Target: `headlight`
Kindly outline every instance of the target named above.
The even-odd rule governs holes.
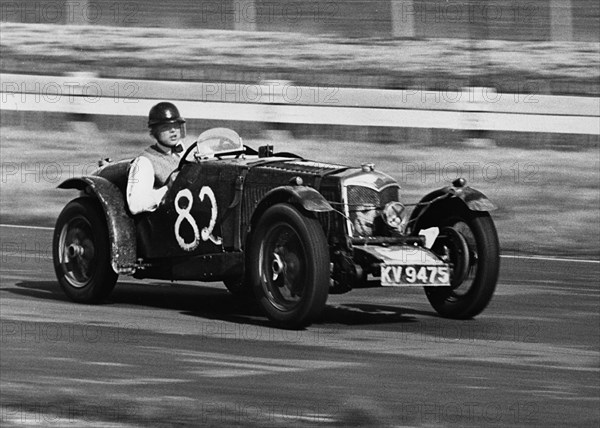
[[[397,229],[402,230],[406,224],[406,218],[405,207],[401,202],[394,201],[386,204],[386,205],[382,212],[382,217],[386,224],[391,227]]]

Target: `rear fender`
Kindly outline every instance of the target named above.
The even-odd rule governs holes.
[[[57,187],[61,189],[76,189],[91,197],[95,197],[100,203],[104,212],[108,228],[109,238],[111,245],[111,262],[113,270],[118,274],[133,274],[137,254],[135,222],[128,212],[123,195],[117,187],[105,178],[94,176],[83,176],[85,177],[72,178],[65,181]]]

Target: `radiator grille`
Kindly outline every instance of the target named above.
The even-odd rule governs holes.
[[[385,227],[382,222],[380,215],[382,208],[389,202],[399,200],[399,186],[393,186],[387,187],[380,192],[372,188],[362,186],[352,185],[347,187],[349,221],[352,226],[350,233],[354,236],[368,237],[381,235],[385,233]]]
[[[391,186],[386,188],[381,191],[378,191],[374,189],[362,186],[351,185],[347,187],[348,203],[350,211],[357,206],[369,206],[377,208],[383,208],[389,201],[399,201],[399,186]]]

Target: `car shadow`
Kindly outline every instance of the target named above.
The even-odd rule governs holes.
[[[61,291],[59,284],[55,281],[23,281],[15,284],[15,287],[11,288],[2,288],[1,292],[6,292],[18,295],[48,300],[63,301],[69,301],[68,297]]]
[[[278,327],[264,316],[258,304],[254,301],[233,296],[226,290],[208,286],[161,282],[134,283],[130,282],[119,282],[109,297],[103,304],[133,306],[150,310],[154,308],[178,311],[182,314],[194,317],[267,327]],[[321,317],[314,324],[323,326],[332,325],[362,325],[408,323],[417,322],[415,315],[430,317],[438,317],[437,313],[385,305],[348,303],[328,304]],[[70,302],[69,298],[65,295],[56,281],[22,281],[15,284],[15,287],[2,289],[1,291],[39,299]]]
[[[334,323],[348,325],[385,324],[398,323],[406,323],[417,322],[415,315],[431,317],[437,317],[437,313],[431,312],[414,310],[406,308],[391,306],[372,304],[345,304],[329,305],[327,306],[318,324],[325,324]]]
[[[271,325],[269,321],[265,318],[255,302],[240,299],[230,294],[225,288],[221,289],[207,286],[154,281],[142,283],[126,282],[118,282],[115,288],[110,295],[102,304],[111,305],[134,306],[138,308],[174,310],[186,315],[209,319],[216,319],[233,322],[263,325]],[[9,288],[2,288],[2,292],[39,299],[67,302],[72,302],[64,293],[56,281],[22,281]]]
[[[184,315],[206,319],[227,321],[244,324],[261,325],[270,325],[263,315],[255,302],[242,299],[232,295],[223,287],[222,289],[213,287],[198,285],[158,283],[136,284],[119,283],[106,303],[133,305],[141,307],[155,308],[175,310]]]

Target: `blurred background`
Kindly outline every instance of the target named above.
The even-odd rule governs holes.
[[[591,0],[479,1],[423,0],[325,1],[284,0],[162,1],[54,0],[0,1],[0,38],[3,105],[0,120],[2,163],[1,221],[52,224],[66,196],[53,190],[61,178],[88,172],[100,157],[134,157],[149,141],[142,114],[124,114],[119,97],[152,98],[152,91],[135,92],[141,81],[211,82],[250,85],[279,82],[334,91],[350,88],[404,90],[436,100],[437,95],[483,87],[509,98],[514,105],[530,101],[532,114],[542,103],[556,109],[584,100],[596,117],[600,90],[600,3]],[[354,164],[373,160],[402,183],[407,197],[414,200],[461,174],[501,205],[496,215],[504,250],[529,253],[598,254],[599,222],[598,132],[522,132],[472,127],[375,126],[338,125],[330,123],[280,123],[272,116],[263,120],[224,120],[203,118],[203,111],[182,111],[192,136],[216,125],[236,129],[247,141],[261,144],[267,140],[311,158]],[[48,107],[18,108],[9,106],[11,97],[23,90],[34,94],[46,88],[16,83],[14,75],[69,76],[74,79],[121,79],[135,86],[115,86],[107,96],[113,96],[115,107],[98,114],[81,114],[74,107],[67,112]],[[47,106],[54,93],[37,94]]]
[[[328,1],[270,0],[180,1],[41,0],[13,2],[1,0],[2,31],[0,71],[4,73],[27,73],[53,75],[86,72],[96,76],[129,79],[174,80],[254,84],[266,80],[284,81],[299,85],[333,88],[345,87],[450,91],[468,87],[487,87],[499,93],[599,96],[600,90],[600,3],[590,0],[541,0],[518,2],[512,0],[472,1],[421,0]],[[393,139],[434,141],[448,140],[443,135],[404,127],[388,129],[324,126],[294,126],[295,135],[386,141]],[[537,144],[560,145],[576,142],[590,146],[589,137],[545,135],[532,138]],[[500,134],[494,139],[508,143],[517,140],[519,145],[532,141],[530,136]],[[24,123],[25,117],[5,112],[2,123]],[[245,134],[261,131],[255,124],[238,123]],[[132,121],[100,116],[99,125],[107,118],[113,128],[115,120],[126,127]],[[463,134],[455,134],[449,140],[462,140]]]
[[[478,38],[523,41],[598,41],[598,22],[600,7],[594,0],[537,0],[518,2],[510,0],[463,1],[411,0],[284,0],[280,1],[258,0],[225,0],[221,1],[195,0],[166,1],[150,0],[130,0],[117,2],[108,0],[42,0],[25,2],[3,1],[3,22],[30,23],[113,25],[129,27],[169,27],[174,28],[293,32],[317,34],[332,34],[357,38],[373,37],[460,38]]]

